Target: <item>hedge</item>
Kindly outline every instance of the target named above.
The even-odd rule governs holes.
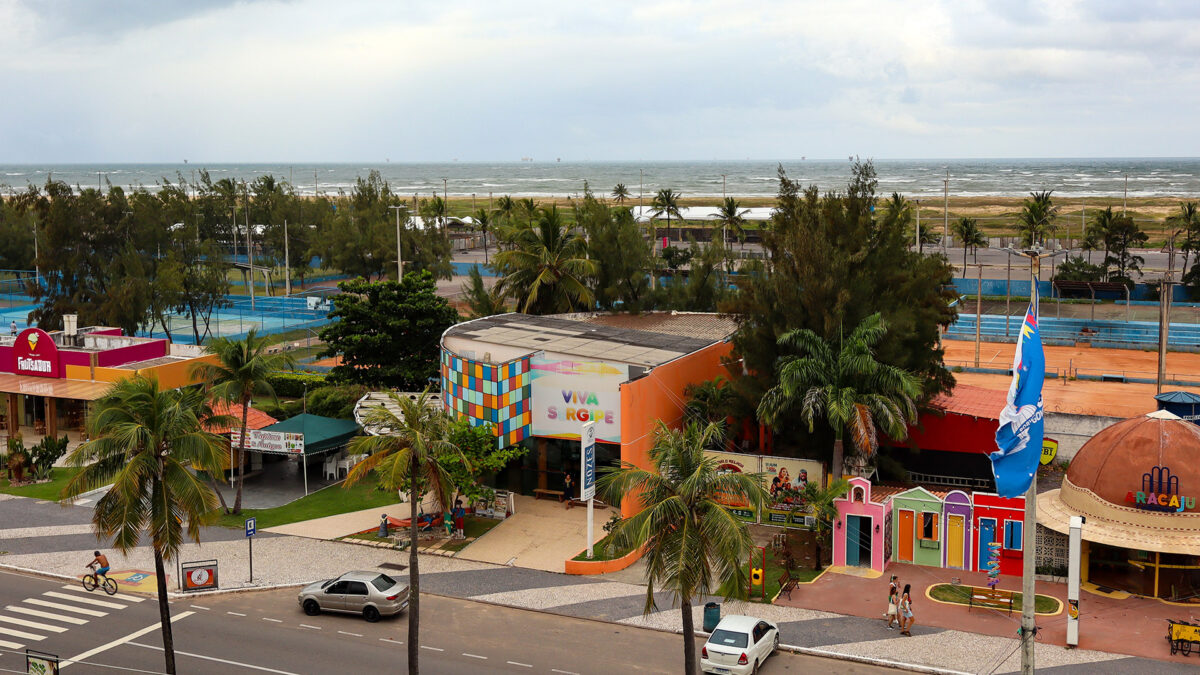
[[[295,372],[284,372],[271,375],[269,381],[277,396],[287,398],[299,398],[303,396],[307,385],[307,390],[311,392],[312,390],[326,385],[326,376],[322,374]]]

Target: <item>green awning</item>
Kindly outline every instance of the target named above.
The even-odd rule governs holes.
[[[304,434],[304,454],[308,456],[326,453],[343,447],[353,438],[362,434],[361,427],[353,420],[331,418],[304,413],[266,427],[262,431],[293,433]]]

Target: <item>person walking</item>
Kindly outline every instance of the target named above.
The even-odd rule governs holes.
[[[452,513],[453,519],[454,537],[458,539],[465,539],[465,511],[461,500],[456,500],[454,509]]]
[[[573,479],[570,471],[566,471],[564,474],[564,500],[566,504],[565,508],[569,510],[570,509],[573,495]]]
[[[17,328],[17,324],[15,320],[13,320],[10,325],[10,332],[11,336],[17,336],[18,332]]]
[[[897,578],[893,575],[892,581],[889,587],[887,610],[885,616],[887,619],[886,629],[893,630],[893,622],[899,623],[898,611],[899,605],[899,593],[895,579]]]
[[[899,608],[901,617],[901,635],[911,636],[911,628],[914,622],[914,617],[912,609],[912,601],[910,593],[910,584],[905,584],[903,591],[901,595]]]

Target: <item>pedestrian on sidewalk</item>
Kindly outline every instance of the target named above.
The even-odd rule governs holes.
[[[912,601],[910,593],[911,588],[909,584],[905,584],[900,600],[901,626],[901,635],[911,636],[911,628],[914,622],[914,618],[912,608]]]
[[[893,575],[893,580],[889,587],[888,604],[885,616],[887,619],[886,629],[893,630],[893,622],[899,623],[898,611],[899,601],[899,592]]]
[[[573,479],[570,471],[566,471],[564,474],[564,499],[566,503],[565,508],[569,510],[572,504],[571,504],[573,493]]]
[[[461,500],[456,500],[453,512],[453,517],[454,537],[458,539],[465,539],[465,511]]]

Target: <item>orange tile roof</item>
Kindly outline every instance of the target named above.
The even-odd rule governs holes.
[[[998,390],[963,384],[957,384],[949,394],[942,394],[938,396],[931,402],[932,406],[944,410],[945,412],[979,418],[998,420],[1000,412],[1006,404],[1007,392]]]
[[[213,405],[213,411],[215,415],[230,415],[237,419],[237,424],[232,427],[213,427],[208,430],[214,433],[223,434],[228,433],[234,428],[240,427],[243,408],[242,404],[227,404],[223,402],[218,402]],[[247,413],[247,427],[251,430],[261,429],[279,422],[275,418],[251,406]]]

